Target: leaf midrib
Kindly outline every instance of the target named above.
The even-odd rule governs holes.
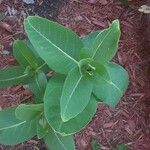
[[[47,41],[50,43],[57,49],[66,56],[73,61],[78,65],[78,62],[66,53],[62,50],[60,50],[62,49],[57,46],[44,36],[42,36],[44,35],[40,33],[29,21],[30,20],[27,20],[29,25],[30,25],[30,27],[42,37]]]
[[[64,149],[64,150],[68,150],[59,138],[56,133],[54,133],[59,142],[62,146]]]
[[[83,76],[84,75],[81,75],[74,87],[69,97],[64,110],[65,110],[63,114],[65,114],[69,103],[71,98],[75,91]]]
[[[24,74],[24,75],[19,76],[6,79],[0,80],[0,82],[12,81],[13,80],[21,79],[21,78],[29,76],[28,74]]]
[[[106,80],[106,79],[101,77],[101,79],[108,83],[109,84],[111,84],[113,86],[119,91],[120,95],[123,95],[123,93],[119,87],[117,86],[116,85],[113,81],[112,83],[112,79],[110,77],[110,81]]]
[[[25,123],[26,123],[26,121],[22,121],[24,122],[21,122],[17,124],[7,127],[1,128],[0,131],[12,128],[15,128]]]
[[[99,48],[107,37],[111,32],[113,30],[109,30],[107,34],[105,36],[101,42],[97,47],[92,57],[93,58],[94,58]],[[96,42],[96,40],[100,34],[101,34],[107,30],[103,30],[105,31],[99,33],[96,38],[95,40]]]
[[[31,63],[37,64],[33,61],[30,63],[30,59],[27,59],[29,58],[25,56],[24,53],[23,54],[21,50],[19,50],[22,55],[30,66],[33,67],[35,66]]]

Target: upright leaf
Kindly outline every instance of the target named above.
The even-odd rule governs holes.
[[[13,54],[19,63],[21,65],[25,67],[30,66],[32,67],[30,68],[36,68],[38,67],[38,63],[36,57],[35,58],[34,54],[28,45],[23,41],[18,40],[14,42],[13,47]]]
[[[36,99],[38,102],[42,102],[43,100],[43,98],[45,90],[47,83],[47,79],[45,73],[40,70],[38,70],[35,75],[31,81],[28,85],[29,85],[29,87],[34,94]]]
[[[113,107],[115,107],[118,102],[125,92],[128,86],[129,79],[128,74],[125,69],[124,69],[120,66],[116,64],[110,63],[106,65],[106,67],[111,79],[109,80],[111,81],[103,80],[100,77],[98,84],[95,84],[93,90],[93,92],[97,97],[98,98],[107,104]]]
[[[70,30],[56,23],[40,17],[28,17],[25,21],[24,23],[25,29],[30,40],[35,49],[39,55],[48,65],[51,68],[57,72],[61,73],[66,74],[74,67],[78,65],[79,53],[81,49],[83,46],[81,41],[79,37],[74,33]]]
[[[115,21],[114,20],[109,28],[102,31],[97,35],[93,43],[92,50],[93,53],[91,57],[92,58],[96,61],[100,63],[105,63],[109,61],[113,58],[116,53],[118,48],[118,44],[120,36],[120,31],[119,22],[120,21],[116,20]]]
[[[73,138],[73,136],[62,136],[58,134],[51,130],[47,136],[43,138],[45,139],[44,140],[49,150],[75,150],[75,144]]]
[[[80,58],[90,58],[92,55],[94,51],[93,52],[92,46],[93,48],[93,43],[95,39],[100,32],[101,31],[95,31],[97,32],[93,32],[89,34],[82,38],[82,41],[84,46],[82,50],[81,51]]]
[[[69,73],[65,81],[64,86],[62,91],[62,95],[60,100],[61,112],[61,116],[63,121],[65,122],[73,118],[83,111],[89,102],[93,86],[91,82],[87,79],[87,77],[81,74],[80,73],[79,68],[73,68]]]
[[[48,83],[45,93],[44,98],[44,108],[45,116],[47,120],[50,125],[56,132],[66,135],[75,133],[79,131],[85,127],[91,120],[95,113],[97,108],[97,103],[94,97],[95,96],[92,96],[88,104],[84,110],[78,115],[74,118],[66,122],[63,122],[60,115],[60,96],[61,96],[64,79],[57,76],[54,76]]]
[[[28,121],[35,119],[37,116],[41,114],[44,108],[43,109],[43,104],[32,104],[28,105],[24,104],[22,104],[18,106],[15,111],[16,116],[19,120]]]
[[[4,88],[9,86],[16,85],[22,83],[24,84],[29,82],[29,80],[31,77],[29,74],[24,72],[24,68],[17,66],[13,67],[12,67],[1,69],[0,70],[0,88]]]

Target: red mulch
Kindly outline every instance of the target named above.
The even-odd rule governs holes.
[[[84,0],[80,1],[76,0],[70,0],[70,2],[61,9],[58,19],[59,22],[72,29],[80,35],[83,36],[89,32],[102,29],[108,26],[109,22],[119,17],[121,24],[122,35],[120,43],[119,51],[116,56],[114,60],[123,66],[128,70],[130,77],[130,84],[128,90],[115,110],[113,110],[104,104],[99,106],[98,110],[95,116],[89,126],[84,130],[75,136],[78,149],[81,150],[89,150],[91,149],[89,144],[93,137],[95,139],[102,145],[102,150],[111,150],[116,147],[117,144],[122,143],[126,143],[131,150],[150,150],[150,84],[150,80],[149,76],[150,74],[150,43],[150,14],[142,14],[138,12],[138,8],[142,5],[146,4],[146,0],[133,0],[128,8],[124,7],[119,1],[115,0]]]
[[[114,60],[123,66],[128,70],[130,77],[130,84],[128,90],[115,110],[113,110],[104,104],[100,105],[96,114],[89,126],[84,130],[75,136],[77,146],[79,150],[89,150],[91,149],[89,144],[93,137],[95,139],[102,145],[102,150],[111,150],[119,143],[126,143],[129,147],[130,150],[150,150],[150,92],[149,94],[150,86],[150,78],[148,77],[150,74],[150,24],[150,15],[143,14],[138,11],[139,6],[146,4],[146,0],[133,0],[128,8],[124,7],[118,0],[69,0],[60,11],[57,21],[72,29],[82,36],[92,31],[102,29],[108,26],[109,22],[117,18],[121,21],[122,36],[121,38],[119,50]],[[13,17],[7,17],[3,22],[6,24],[0,24],[0,67],[6,67],[10,65],[14,65],[15,61],[11,54],[12,51],[10,47],[12,45],[12,41],[17,38],[23,38],[24,34],[22,29],[22,25],[23,14],[18,13],[17,18]],[[4,108],[10,106],[23,102],[28,102],[31,97],[31,93],[23,88],[22,86],[17,86],[15,87],[0,91],[0,107]],[[22,5],[20,5],[19,0],[13,0],[13,2],[9,0],[3,1],[3,6],[0,1],[0,10],[4,11],[8,10],[8,6],[14,6],[18,11],[22,10]],[[35,140],[27,142],[27,144],[16,146],[12,149],[29,149],[28,147],[31,142],[35,143]],[[11,52],[9,54],[2,53],[6,51]],[[4,150],[2,146],[0,146],[0,150]]]

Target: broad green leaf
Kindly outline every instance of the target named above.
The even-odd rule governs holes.
[[[0,144],[9,145],[15,145],[29,140],[36,135],[36,122],[37,121],[33,120],[29,122],[22,122],[22,124],[17,124],[14,126],[10,128],[3,130],[0,131]]]
[[[125,69],[124,69],[120,66],[116,64],[110,63],[106,65],[106,67],[111,79],[109,80],[111,81],[106,81],[99,78],[99,83],[94,85],[93,92],[95,96],[107,104],[113,107],[115,107],[118,103],[121,97],[122,97],[126,90],[128,86],[129,79],[128,74]]]
[[[75,33],[68,29],[56,23],[40,17],[35,16],[33,17],[28,17],[24,22],[25,29],[29,39],[32,44],[39,55],[48,65],[48,66],[54,70],[59,73],[66,74],[74,67],[78,65],[79,53],[83,46],[82,42],[78,36]]]
[[[62,120],[65,122],[75,117],[84,110],[87,105],[89,102],[92,91],[93,86],[92,84],[85,75],[82,75],[79,70],[79,68],[73,68],[69,73],[66,79],[63,87],[62,94],[60,101],[61,113]]]
[[[49,80],[44,97],[44,108],[45,116],[47,120],[50,125],[56,132],[66,135],[75,133],[79,131],[85,127],[91,120],[95,113],[97,108],[97,104],[96,100],[94,96],[92,96],[88,104],[84,110],[78,115],[74,118],[66,122],[63,122],[60,115],[60,96],[61,96],[64,79],[62,78],[63,79],[57,78],[56,76]]]
[[[89,34],[82,38],[82,41],[84,46],[82,50],[81,51],[80,58],[83,58],[81,59],[86,58],[87,58],[91,57],[93,53],[92,49],[93,43],[95,39],[100,32],[101,31],[95,31],[97,32],[93,32]]]
[[[29,85],[29,87],[34,94],[36,99],[38,102],[42,102],[43,100],[43,98],[45,90],[47,83],[47,79],[45,73],[40,70],[38,70],[35,75],[31,81],[28,85]]]
[[[42,113],[44,108],[43,109],[43,104],[32,104],[28,105],[24,104],[19,105],[16,109],[15,112],[16,117],[20,120],[27,121],[28,121],[32,120]]]
[[[10,67],[2,69],[0,69],[0,88],[4,88],[9,86],[16,85],[21,83],[23,84],[28,83],[30,78],[31,78],[29,74],[27,72],[26,74],[24,68],[17,66],[14,67]]]
[[[21,65],[25,67],[30,66],[32,67],[30,68],[36,68],[38,67],[38,63],[36,57],[35,58],[34,54],[28,45],[23,41],[18,40],[14,42],[13,47],[13,54],[19,63]]]
[[[51,130],[47,136],[43,138],[45,139],[44,140],[49,150],[75,150],[75,144],[73,138],[73,136],[69,135],[71,136],[62,136],[58,134]]]
[[[41,139],[47,135],[50,129],[49,124],[48,125],[47,121],[43,115],[41,115],[39,119],[37,121],[37,135],[38,139]]]
[[[13,127],[19,124],[22,124],[22,121],[18,120],[15,116],[15,109],[17,108],[13,107],[12,108],[8,108],[1,111],[0,112],[0,131],[8,128]]]
[[[102,31],[97,35],[93,43],[92,50],[91,50],[93,53],[91,57],[92,58],[96,61],[102,64],[103,63],[105,63],[109,61],[113,58],[116,53],[118,48],[118,44],[120,36],[120,31],[119,22],[120,21],[116,20],[115,21],[114,20],[109,28]]]

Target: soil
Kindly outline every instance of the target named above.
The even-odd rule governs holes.
[[[83,36],[93,31],[100,30],[106,28],[112,20],[117,18],[120,20],[122,33],[121,39],[119,45],[119,50],[113,61],[117,62],[128,70],[130,78],[130,84],[127,92],[118,105],[115,110],[110,108],[104,104],[99,105],[97,112],[91,122],[86,129],[75,135],[77,150],[91,150],[90,143],[92,139],[94,139],[101,144],[103,150],[113,150],[117,144],[123,143],[127,144],[130,150],[150,150],[150,77],[149,79],[150,71],[150,14],[145,14],[138,12],[138,8],[142,5],[148,4],[147,0],[134,0],[129,3],[129,6],[122,5],[120,1],[116,0],[71,0],[63,3],[63,5],[57,1],[47,0],[42,4],[49,4],[50,7],[52,2],[56,7],[52,7],[54,12],[50,9],[44,10],[48,7],[39,7],[35,8],[38,4],[29,7],[25,5],[20,1],[16,0],[11,1],[9,0],[5,0],[0,6],[0,10],[4,12],[8,12],[6,18],[0,22],[0,67],[7,67],[16,63],[11,54],[11,49],[12,41],[17,38],[24,38],[25,36],[22,25],[23,18],[31,12],[35,14],[42,12],[42,15],[48,18],[54,18],[58,22],[70,28],[76,32],[81,36]],[[15,86],[15,87],[0,91],[0,106],[2,108],[22,103],[29,102],[32,96],[31,92],[25,89],[21,86]],[[19,150],[24,149],[39,149],[41,150],[46,149],[41,141],[34,139],[30,141],[13,147],[8,147],[0,146],[0,150],[7,149]],[[10,16],[10,13],[15,13],[12,8],[17,9],[17,13]],[[49,15],[44,15],[48,12],[54,16]],[[57,8],[61,5],[61,9]],[[33,9],[28,9],[32,7]]]

